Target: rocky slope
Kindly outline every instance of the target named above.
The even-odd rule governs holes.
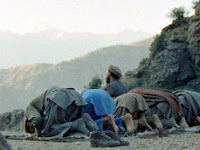
[[[123,76],[123,81],[130,87],[128,88],[143,87],[147,88],[151,87],[155,88],[180,89],[186,89],[195,91],[200,92],[200,31],[200,14],[196,14],[190,18],[186,18],[183,22],[179,22],[175,21],[170,25],[162,30],[161,34],[156,37],[150,48],[150,54],[149,58],[143,59],[143,60],[138,68],[132,71],[128,71],[124,77]]]
[[[7,111],[10,111],[14,109],[23,109],[27,106],[30,101],[48,88],[54,85],[64,87],[73,87],[80,92],[84,91],[84,86],[87,86],[89,82],[94,76],[98,75],[104,82],[107,71],[108,66],[111,64],[119,66],[122,70],[124,72],[133,68],[136,68],[141,60],[143,58],[148,56],[148,49],[149,45],[145,46],[138,46],[138,47],[127,45],[118,45],[96,50],[96,51],[70,61],[63,62],[59,64],[54,65],[46,64],[38,64],[26,66],[22,66],[8,69],[0,70],[0,113]]]

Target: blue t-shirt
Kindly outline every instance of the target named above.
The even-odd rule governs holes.
[[[82,95],[82,98],[88,102],[88,104],[84,106],[84,110],[90,111],[86,113],[89,113],[92,117],[93,113],[92,115],[93,112],[91,111],[95,111],[95,114],[98,116],[105,116],[114,113],[116,109],[116,105],[113,100],[107,92],[103,90],[93,89],[85,91]],[[95,119],[96,121],[96,118]]]

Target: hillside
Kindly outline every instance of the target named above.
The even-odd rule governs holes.
[[[150,48],[150,54],[149,58],[143,60],[139,67],[136,69],[133,68],[131,71],[126,72],[126,74],[123,78],[123,81],[131,88],[139,87],[148,88],[164,88],[172,90],[180,89],[184,89],[191,90],[199,92],[200,90],[200,48],[199,44],[200,38],[200,3],[196,6],[195,15],[187,18],[181,21],[175,20],[168,26],[163,29],[160,35],[156,37]]]
[[[0,52],[1,56],[0,63],[0,69],[4,69],[16,66],[22,65],[26,65],[46,62],[44,63],[56,64],[88,53],[96,49],[110,46],[120,44],[126,44],[135,41],[141,40],[146,38],[152,35],[142,32],[136,32],[131,30],[129,31],[125,31],[117,33],[109,34],[104,34],[82,33],[75,33],[65,32],[61,30],[51,29],[47,30],[34,33],[21,34],[17,34],[12,32],[0,32]]]
[[[20,108],[24,109],[30,101],[51,86],[56,85],[62,87],[73,87],[80,92],[84,91],[84,86],[88,85],[89,81],[96,75],[100,76],[104,81],[106,75],[108,66],[111,64],[121,67],[123,73],[126,71],[137,67],[142,58],[147,57],[149,52],[148,47],[144,46],[136,47],[128,45],[117,45],[115,46],[108,47],[101,49],[95,50],[95,51],[77,58],[70,61],[66,61],[55,65],[47,64],[37,64],[33,65],[23,66],[0,70],[0,113],[5,111],[9,111],[15,109]]]
[[[131,43],[128,45],[133,46],[140,47],[141,46],[150,47],[151,43],[154,41],[155,37],[152,37],[142,40]]]

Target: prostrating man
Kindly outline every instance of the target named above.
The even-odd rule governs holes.
[[[104,87],[104,90],[108,92],[110,95],[110,96],[115,98],[116,97],[128,92],[128,90],[126,86],[120,81],[120,77],[122,76],[122,72],[121,72],[120,68],[116,67],[117,66],[110,65],[108,71],[106,79],[106,83],[107,83],[106,87]]]
[[[133,89],[129,92],[140,94],[146,101],[150,109],[145,112],[145,116],[152,116],[153,114],[157,114],[158,116],[165,128],[170,128],[174,126],[179,127],[179,126],[184,127],[188,127],[188,125],[186,122],[184,117],[182,117],[182,108],[178,100],[178,97],[170,91],[165,89]],[[151,125],[152,120],[147,118],[148,121]]]
[[[119,118],[114,118],[113,114],[116,110],[116,106],[113,100],[107,92],[103,90],[102,90],[93,89],[85,91],[82,95],[83,99],[85,99],[88,103],[88,104],[84,106],[84,112],[89,114],[94,121],[95,121],[98,126],[99,131],[106,130],[111,130],[118,134],[118,131],[122,131],[119,129],[123,129],[121,127],[125,128],[128,133],[133,133],[134,131],[134,126],[132,118],[133,117],[129,114],[127,114],[123,116],[117,117]]]
[[[67,135],[67,134],[71,132],[78,131],[83,133],[87,135],[89,135],[90,131],[94,131],[97,130],[97,126],[93,120],[92,120],[88,114],[83,114],[83,106],[87,105],[87,102],[72,88],[66,88],[52,87],[38,97],[33,100],[28,106],[25,113],[24,126],[25,132],[30,133],[37,133],[39,137],[40,136],[47,137],[58,136],[62,137]]]
[[[185,117],[186,120],[189,125],[189,126],[200,125],[200,93],[195,92],[187,90],[177,90],[179,91],[174,91],[174,95],[175,93],[179,98],[179,102],[182,107],[183,117]]]
[[[126,93],[114,99],[115,103],[116,103],[117,109],[114,114],[115,117],[119,117],[127,114],[131,114],[134,121],[134,124],[135,130],[139,131],[139,130],[143,129],[148,129],[152,131],[154,127],[160,130],[164,129],[163,128],[163,126],[157,114],[152,114],[152,116],[148,116],[149,120],[150,118],[153,124],[153,127],[151,127],[147,121],[145,116],[145,112],[150,109],[149,108],[148,105],[146,101],[141,95],[134,93]]]

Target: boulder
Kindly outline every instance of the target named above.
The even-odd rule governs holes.
[[[24,110],[20,109],[16,110],[14,110],[10,112],[6,112],[0,115],[0,131],[8,130],[12,131],[10,130],[13,130],[15,131],[22,130],[21,124],[24,116]]]
[[[12,150],[12,147],[11,146],[0,132],[0,150]]]

